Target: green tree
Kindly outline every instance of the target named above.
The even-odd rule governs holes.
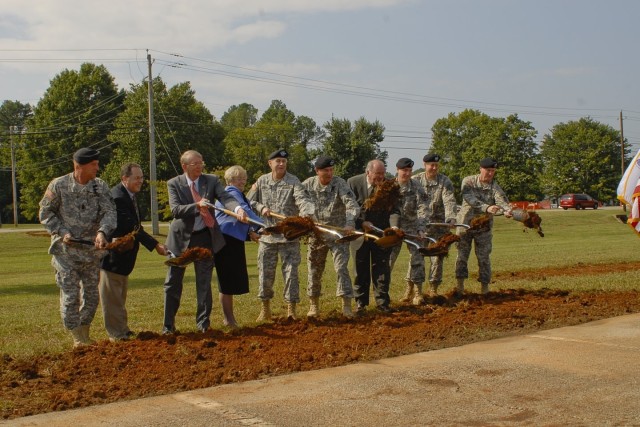
[[[92,147],[100,150],[101,165],[106,165],[111,157],[112,147],[106,136],[112,131],[115,119],[123,107],[124,92],[117,89],[113,78],[104,66],[84,62],[78,70],[65,70],[51,80],[50,86],[34,109],[32,117],[27,120],[23,141],[25,146],[19,153],[18,161],[20,168],[18,178],[22,186],[20,205],[23,215],[28,219],[36,219],[39,208],[38,204],[43,195],[49,180],[72,171],[71,156],[80,147]]]
[[[32,107],[28,104],[23,104],[18,101],[13,101],[5,100],[0,107],[0,175],[2,178],[0,180],[0,223],[13,221],[13,200],[11,148],[13,143],[14,153],[20,150],[21,145],[22,133],[25,129],[25,123],[28,118],[32,116]],[[20,186],[16,185],[18,194],[20,190]]]
[[[270,153],[278,149],[286,149],[289,153],[288,171],[302,180],[312,174],[308,146],[313,143],[322,136],[322,131],[318,128],[313,120],[305,116],[296,117],[294,113],[281,101],[273,100],[270,106],[252,126],[237,126],[224,129],[228,131],[225,138],[226,154],[230,164],[240,164],[247,170],[250,183],[254,181],[261,175],[268,172],[267,158]],[[236,107],[231,107],[223,116],[225,123],[234,123],[249,124],[250,120],[236,120],[232,117],[237,114],[242,117],[251,117],[252,107],[246,104]]]
[[[494,118],[475,110],[466,110],[457,115],[452,113],[446,118],[437,120],[432,127],[433,137],[431,151],[440,154],[443,158],[441,171],[451,179],[458,195],[462,180],[465,176],[477,174],[479,170],[478,162],[485,157],[494,157],[499,163],[499,171],[497,179],[511,200],[539,200],[542,195],[539,182],[539,174],[541,170],[541,159],[535,141],[537,132],[529,122],[523,121],[516,115],[511,115],[505,118]]]
[[[544,170],[542,176],[542,186],[549,195],[558,195],[571,192],[585,192],[600,200],[605,200],[615,199],[617,185],[622,175],[620,160],[621,147],[620,142],[620,132],[609,126],[598,122],[588,117],[565,123],[561,123],[554,126],[549,134],[544,135],[541,148],[541,152],[544,163]],[[625,149],[625,158],[629,152]]]
[[[204,105],[195,98],[195,94],[187,81],[168,88],[160,78],[156,77],[153,82],[154,98],[154,111],[156,154],[156,177],[158,181],[165,181],[181,173],[180,155],[189,148],[202,153],[208,171],[214,171],[225,165],[223,140],[224,130]],[[112,184],[119,181],[120,166],[128,162],[135,162],[141,164],[148,177],[149,171],[148,95],[147,81],[136,85],[132,85],[125,102],[125,109],[115,121],[115,128],[108,138],[115,144],[111,161],[106,167],[103,176]],[[142,210],[148,210],[148,187],[144,187],[140,197]]]
[[[243,104],[231,106],[223,115],[220,120],[221,124],[226,132],[229,132],[234,129],[243,129],[252,127],[256,124],[258,111],[253,105],[245,103],[241,103]]]
[[[327,135],[316,154],[322,153],[336,159],[335,173],[345,179],[363,173],[368,162],[373,159],[379,159],[386,163],[388,153],[380,148],[380,144],[384,139],[384,127],[379,121],[369,122],[363,116],[352,124],[350,120],[333,118],[323,125]]]

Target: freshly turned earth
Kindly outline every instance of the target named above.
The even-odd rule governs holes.
[[[363,317],[350,320],[342,318],[337,312],[325,313],[320,320],[299,320],[277,319],[272,323],[226,332],[219,330],[162,337],[154,332],[141,332],[135,340],[114,344],[106,341],[60,354],[17,359],[5,354],[0,357],[0,409],[3,419],[188,390],[279,375],[450,347],[493,338],[522,334],[632,313],[640,312],[640,294],[634,291],[573,293],[548,289],[532,291],[510,289],[481,296],[470,293],[459,299],[450,294],[430,299],[423,306],[393,305],[398,310],[391,314],[380,314],[373,310]],[[638,270],[640,263],[581,265],[571,268],[522,271],[495,275],[502,284],[514,278],[521,279],[574,275],[595,275],[607,272]]]

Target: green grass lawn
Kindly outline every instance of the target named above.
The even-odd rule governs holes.
[[[496,217],[495,222],[492,262],[494,272],[509,272],[530,269],[631,261],[639,260],[638,250],[640,241],[630,228],[615,220],[615,215],[623,212],[618,209],[606,209],[579,211],[539,210],[545,235],[542,239],[533,231],[524,232],[521,224],[503,217]],[[71,338],[62,325],[59,312],[59,294],[47,251],[49,238],[30,236],[25,232],[0,233],[0,353],[20,356],[68,350],[71,346]],[[163,318],[163,286],[166,268],[163,264],[164,258],[141,247],[136,268],[131,276],[127,303],[130,327],[135,331],[150,330],[160,332]],[[492,283],[492,289],[509,288],[552,288],[574,290],[619,290],[636,288],[640,273],[633,271],[592,276],[557,277]],[[241,325],[254,325],[260,308],[257,293],[256,243],[247,243],[248,268],[250,276],[250,293],[235,298],[236,316]],[[188,267],[182,301],[175,327],[184,332],[195,330],[195,286],[193,268]],[[335,296],[335,278],[332,262],[328,259],[320,310],[324,313],[339,310],[340,302]],[[404,278],[408,263],[407,250],[403,250],[392,275],[391,294],[392,302],[398,300],[404,289]],[[298,311],[300,315],[305,315],[309,305],[306,296],[306,246],[303,245],[303,262],[300,269],[301,303]],[[448,292],[454,285],[453,270],[457,251],[453,247],[445,263],[445,278],[441,291]],[[282,295],[282,278],[279,265],[275,288],[276,296],[272,302],[274,315],[282,315],[286,310]],[[214,307],[212,315],[212,328],[222,327],[222,318],[217,297],[217,282],[214,276]],[[92,338],[106,339],[100,307],[92,327]],[[477,292],[477,265],[473,254],[468,265],[471,276],[466,288]],[[20,225],[22,229],[37,227]],[[6,224],[2,228],[13,228]]]

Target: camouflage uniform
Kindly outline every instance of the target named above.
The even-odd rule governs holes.
[[[259,288],[258,298],[264,301],[272,299],[274,294],[273,289],[278,253],[281,257],[284,282],[284,300],[289,303],[299,303],[299,284],[298,269],[301,261],[300,246],[299,240],[287,241],[283,235],[265,235],[260,238],[258,254]],[[288,216],[314,216],[315,208],[308,195],[297,177],[287,172],[281,180],[274,180],[271,173],[260,176],[247,196],[252,208],[257,212],[261,214],[265,207],[276,213]],[[279,220],[269,216],[264,221],[267,226],[275,225]]]
[[[399,183],[401,196],[400,203],[400,215],[399,226],[405,233],[416,235],[425,231],[425,225],[426,219],[429,215],[427,194],[419,182],[414,179],[410,179],[407,183],[403,184]],[[415,246],[406,243],[407,248],[410,252],[410,263],[405,280],[414,284],[420,285],[424,283],[425,279],[425,269],[424,258]],[[398,245],[393,248],[390,258],[390,267],[392,271],[401,250],[402,245]]]
[[[62,240],[67,233],[74,238],[93,242],[98,231],[108,235],[116,228],[117,222],[116,210],[108,185],[98,177],[83,185],[79,184],[71,173],[51,181],[40,204],[39,219],[51,235],[51,244],[48,253],[52,255],[52,265],[56,271],[56,283],[60,290],[61,317],[66,328],[72,330],[82,325],[90,325],[94,317],[99,301],[98,285],[101,258],[107,253],[90,246],[65,244]]]
[[[424,172],[418,175],[416,179],[420,182],[426,191],[429,203],[429,209],[430,215],[427,219],[427,222],[437,223],[454,222],[456,218],[456,203],[453,185],[450,179],[446,176],[441,174],[437,174],[434,180],[430,180]],[[429,276],[429,282],[435,290],[441,284],[443,275],[443,265],[444,255],[430,257],[431,266]],[[438,226],[439,227],[431,226],[426,231],[428,236],[437,240],[449,232],[446,227]]]
[[[314,176],[304,181],[302,185],[308,193],[311,200],[317,206],[316,217],[319,222],[339,227],[355,227],[355,219],[359,214],[360,208],[352,191],[344,179],[334,176],[326,187],[321,184],[318,177]],[[308,281],[307,296],[316,297],[321,295],[322,276],[325,268],[327,254],[330,249],[333,256],[334,267],[337,277],[336,296],[353,297],[352,284],[348,269],[349,255],[349,243],[336,243],[328,239],[322,241],[311,236],[307,253],[308,271]]]
[[[509,202],[504,192],[494,179],[490,184],[480,183],[480,175],[464,177],[462,184],[462,196],[463,200],[462,207],[458,215],[458,223],[469,224],[472,218],[485,213],[490,206],[496,205],[505,210],[511,209]],[[491,279],[491,269],[490,256],[492,249],[492,232],[493,218],[491,218],[489,231],[469,232],[460,231],[461,239],[458,243],[458,251],[455,272],[457,279],[468,279],[468,259],[470,254],[472,241],[475,241],[475,253],[478,261],[479,271],[478,281],[484,285],[489,284]]]

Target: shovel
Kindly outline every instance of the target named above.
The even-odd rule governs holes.
[[[217,206],[208,202],[205,202],[205,205],[209,207],[222,212],[239,220],[239,215],[234,212]],[[259,221],[251,219],[252,218],[247,218],[248,222],[252,224],[256,225],[264,229],[268,227],[263,223]]]
[[[270,216],[283,220],[281,222],[272,227],[268,227],[267,231],[281,232],[288,240],[292,240],[317,230],[333,235],[338,239],[342,239],[346,237],[338,231],[337,227],[328,226],[314,223],[311,219],[300,217],[287,217],[281,214],[270,212]]]
[[[371,225],[370,227],[372,230],[383,234],[383,236],[377,239],[375,243],[379,246],[386,249],[391,247],[396,246],[402,242],[402,241],[415,247],[418,249],[422,248],[422,246],[415,242],[411,240],[403,238],[405,232],[399,231],[403,234],[398,234],[395,229],[393,233],[388,232],[385,235],[385,231],[375,226]]]

